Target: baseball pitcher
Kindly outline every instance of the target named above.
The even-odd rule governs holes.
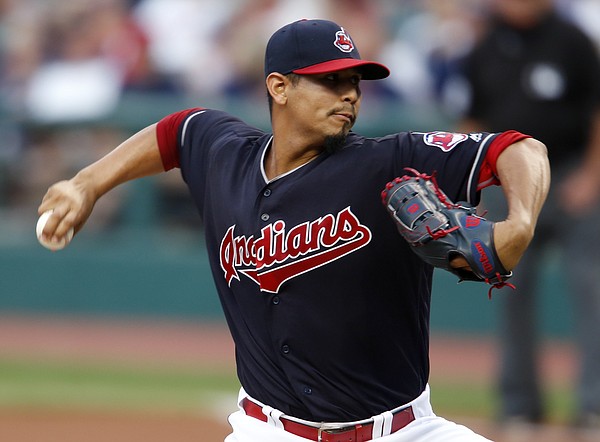
[[[519,132],[461,134],[402,132],[371,139],[352,132],[362,101],[361,82],[386,78],[390,71],[380,63],[362,60],[348,30],[328,20],[299,20],[276,31],[268,42],[265,60],[265,84],[268,92],[273,130],[268,134],[225,112],[201,107],[179,111],[144,129],[69,180],[51,186],[39,207],[40,213],[53,209],[42,235],[59,240],[72,228],[80,231],[99,197],[123,182],[178,167],[202,218],[213,276],[236,349],[237,373],[240,381],[239,410],[228,418],[233,430],[226,442],[483,441],[488,439],[434,414],[429,399],[429,313],[434,266],[455,272],[460,279],[476,279],[491,288],[504,286],[532,237],[536,221],[550,183],[545,145]],[[501,183],[510,210],[507,219],[493,224],[474,213],[481,188]]]

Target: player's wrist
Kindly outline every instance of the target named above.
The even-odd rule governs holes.
[[[520,223],[509,220],[499,222],[495,223],[494,230],[494,243],[498,257],[506,269],[510,272],[517,265],[532,239],[534,233],[534,229],[526,223]]]
[[[110,185],[108,179],[108,175],[102,174],[102,170],[95,170],[93,165],[79,171],[70,181],[71,185],[80,193],[81,197],[94,203],[104,194],[108,192],[113,186]]]

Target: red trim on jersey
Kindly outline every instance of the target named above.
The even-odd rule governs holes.
[[[514,130],[510,130],[502,133],[493,140],[488,149],[481,167],[478,184],[478,190],[480,190],[491,185],[500,185],[500,182],[497,176],[497,166],[496,168],[497,159],[504,150],[511,145],[526,138],[532,138],[530,136]]]
[[[179,167],[178,148],[178,132],[181,124],[191,113],[203,109],[201,108],[192,108],[173,113],[163,118],[158,122],[156,127],[157,141],[163,165],[165,171]]]

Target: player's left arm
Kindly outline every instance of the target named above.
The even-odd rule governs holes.
[[[548,192],[550,184],[550,169],[546,146],[538,140],[531,138],[525,138],[506,147],[498,157],[496,163],[496,174],[501,184],[508,206],[507,219],[496,223],[494,231],[494,243],[499,258],[507,270],[512,270],[518,263],[533,237],[538,217]]]

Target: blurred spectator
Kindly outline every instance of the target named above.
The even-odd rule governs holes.
[[[19,181],[19,176],[12,166],[20,162],[24,143],[21,129],[18,123],[18,116],[22,113],[24,90],[30,75],[36,68],[40,59],[40,52],[37,26],[38,22],[35,8],[28,4],[19,3],[15,0],[0,0],[0,131],[2,138],[0,145],[0,208],[8,207],[14,200],[13,195],[15,187]]]
[[[230,79],[229,56],[219,45],[218,32],[243,0],[140,0],[132,11],[137,23],[143,28],[149,39],[149,50],[152,63],[161,73],[175,79],[186,92],[200,99],[218,97],[221,93],[224,86]],[[243,42],[244,46],[251,44],[252,40]]]
[[[437,102],[445,105],[448,101],[452,107],[456,99],[451,100],[449,95],[452,91],[453,82],[457,76],[459,62],[470,50],[475,40],[481,15],[481,0],[425,0],[421,2],[404,2],[404,8],[396,7],[402,13],[397,19],[396,34],[386,48],[383,59],[390,67],[393,73],[390,79],[402,97],[408,102],[417,104]]]
[[[30,1],[18,2],[14,0],[3,0],[0,28],[1,32],[0,37],[2,60],[0,67],[0,96],[5,108],[15,114],[22,113],[25,91],[30,78],[43,60],[42,35],[43,11],[36,2]]]
[[[36,120],[44,122],[92,120],[103,117],[115,109],[118,103],[122,86],[122,78],[117,66],[99,54],[99,41],[95,32],[92,15],[74,13],[59,16],[67,18],[66,22],[52,23],[43,41],[51,44],[45,51],[49,58],[40,65],[32,75],[26,91],[25,103],[27,114]]]
[[[100,42],[100,52],[104,57],[115,65],[121,73],[124,91],[173,92],[177,90],[173,81],[168,75],[160,73],[150,56],[149,49],[149,38],[144,30],[134,19],[125,1],[119,0],[104,0],[91,11],[97,23]]]
[[[25,103],[29,114],[38,121],[72,121],[91,120],[103,117],[117,107],[123,89],[157,90],[168,88],[168,83],[154,72],[148,61],[146,36],[131,18],[123,0],[84,0],[77,2],[50,2],[46,5],[45,20],[42,25],[43,60],[32,75],[26,93]]]
[[[581,358],[581,365],[576,400],[575,423],[584,428],[596,430],[595,437],[600,438],[600,299],[600,287],[595,278],[600,265],[600,228],[597,221],[600,209],[600,61],[594,45],[583,32],[557,14],[552,0],[494,0],[489,31],[470,56],[466,70],[468,80],[472,88],[471,106],[461,129],[467,132],[483,130],[499,131],[511,128],[527,133],[547,144],[553,175],[553,185],[541,215],[533,242],[515,271],[514,283],[518,290],[505,296],[501,320],[501,368],[499,381],[501,404],[501,418],[507,422],[536,423],[546,418],[537,358],[540,338],[537,334],[535,299],[538,283],[543,275],[546,253],[559,244],[568,289],[575,311],[576,338]],[[494,196],[484,194],[484,202]]]
[[[6,202],[14,213],[21,214],[28,213],[39,200],[40,192],[51,182],[103,154],[107,146],[124,137],[118,128],[101,126],[100,120],[115,111],[124,90],[172,90],[168,81],[156,73],[149,61],[147,39],[141,28],[134,23],[125,0],[84,0],[76,2],[26,0],[5,2],[3,21],[3,60],[0,81],[0,95],[4,108],[11,113],[1,124],[3,129],[8,123],[14,136],[10,137],[4,131],[3,156],[11,140],[23,145],[12,147],[13,157],[9,159],[11,180],[6,187]],[[120,194],[102,203],[101,210],[104,214],[96,224],[111,223],[119,214]],[[18,121],[26,121],[28,130],[19,138]]]

